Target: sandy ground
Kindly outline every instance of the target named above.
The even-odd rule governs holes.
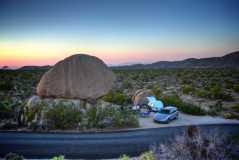
[[[145,118],[140,117],[139,120],[140,124],[140,128],[154,128],[172,126],[190,125],[205,124],[215,124],[224,123],[222,124],[231,123],[235,123],[239,124],[239,120],[232,120],[226,119],[219,117],[214,117],[206,115],[207,116],[196,116],[185,114],[180,112],[179,114],[179,118],[176,120],[171,121],[169,124],[165,124],[155,123],[153,120],[154,113],[151,113],[149,117],[143,117]]]

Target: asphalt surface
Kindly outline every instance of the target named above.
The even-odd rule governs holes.
[[[73,159],[77,159],[81,158],[88,159],[113,158],[116,158],[123,154],[126,154],[132,156],[136,156],[143,152],[148,150],[151,145],[172,141],[174,136],[182,134],[185,129],[185,126],[178,126],[176,127],[169,127],[146,129],[141,129],[126,131],[111,132],[93,133],[35,133],[27,132],[0,132],[0,157],[4,157],[7,153],[12,152],[18,153],[22,155],[26,158],[50,158],[56,155],[65,155],[66,158]],[[213,125],[201,125],[200,127],[202,132],[207,134],[216,132],[220,135],[239,135],[239,124],[215,124]]]

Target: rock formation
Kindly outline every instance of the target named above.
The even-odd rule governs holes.
[[[132,99],[134,103],[134,105],[138,105],[147,104],[148,102],[147,97],[150,96],[154,96],[153,92],[151,90],[147,89],[139,89],[141,90],[137,90],[134,95]]]
[[[113,84],[114,79],[115,79],[114,75],[105,64],[104,62],[96,57],[88,55],[82,54],[77,54],[69,57],[57,63],[56,65],[43,75],[37,87],[37,94],[42,97],[66,98],[73,99],[90,99],[88,100],[96,99],[106,94],[111,88]]]

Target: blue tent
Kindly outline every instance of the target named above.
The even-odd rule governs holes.
[[[151,107],[152,111],[160,111],[164,106],[163,102],[159,100],[158,100],[153,96],[149,96],[151,97],[147,97],[148,101],[149,101],[148,105]]]

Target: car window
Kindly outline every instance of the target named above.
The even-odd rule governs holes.
[[[165,114],[169,114],[170,112],[170,111],[166,109],[162,109],[160,112],[160,113]]]
[[[173,110],[170,111],[170,113],[173,113],[177,111],[173,109]]]

